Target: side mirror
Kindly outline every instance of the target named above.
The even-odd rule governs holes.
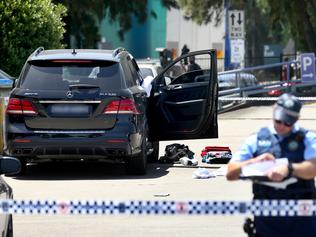
[[[17,158],[11,157],[1,157],[0,160],[0,174],[15,174],[19,172],[20,172],[21,168],[21,164],[19,160]]]

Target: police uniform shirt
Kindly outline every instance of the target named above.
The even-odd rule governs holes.
[[[257,134],[254,134],[247,138],[245,142],[240,148],[237,152],[233,153],[232,158],[230,162],[239,161],[244,161],[253,158],[254,155],[257,150]],[[310,159],[316,158],[316,133],[314,132],[308,131],[305,136],[304,141],[305,148],[304,153],[304,160],[312,160]],[[273,134],[277,134],[272,124],[271,126],[268,127],[271,133]],[[296,123],[293,128],[292,132],[295,132],[299,130],[299,127]],[[284,137],[283,137],[277,136],[280,142]],[[279,158],[281,157],[277,157],[275,158]]]

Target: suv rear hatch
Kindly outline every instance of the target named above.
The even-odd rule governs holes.
[[[49,130],[53,129],[60,130],[81,130],[110,129],[114,127],[117,120],[118,114],[127,112],[134,113],[136,110],[134,101],[130,99],[125,99],[128,95],[124,81],[121,76],[120,66],[117,62],[109,61],[73,60],[55,60],[51,61],[30,61],[27,66],[26,70],[14,92],[14,97],[10,98],[7,109],[10,119],[14,119],[23,116],[25,124],[28,128],[36,130],[41,129]]]

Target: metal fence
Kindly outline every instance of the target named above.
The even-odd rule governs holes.
[[[218,72],[219,88],[219,110],[246,103],[246,101],[252,100],[243,98],[258,97],[262,98],[267,97],[277,97],[283,93],[288,92],[300,96],[312,96],[316,95],[316,80],[309,82],[302,81],[300,75],[300,62],[296,60],[292,60],[273,64],[250,67],[240,69]]]

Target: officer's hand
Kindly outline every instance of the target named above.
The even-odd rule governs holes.
[[[268,178],[272,181],[279,182],[281,181],[288,176],[288,169],[287,165],[283,165],[273,168],[267,172],[267,174]]]
[[[271,160],[269,161],[274,161],[275,159],[275,157],[270,153],[264,153],[260,155],[253,159],[254,164],[255,163],[260,162],[267,161]]]

